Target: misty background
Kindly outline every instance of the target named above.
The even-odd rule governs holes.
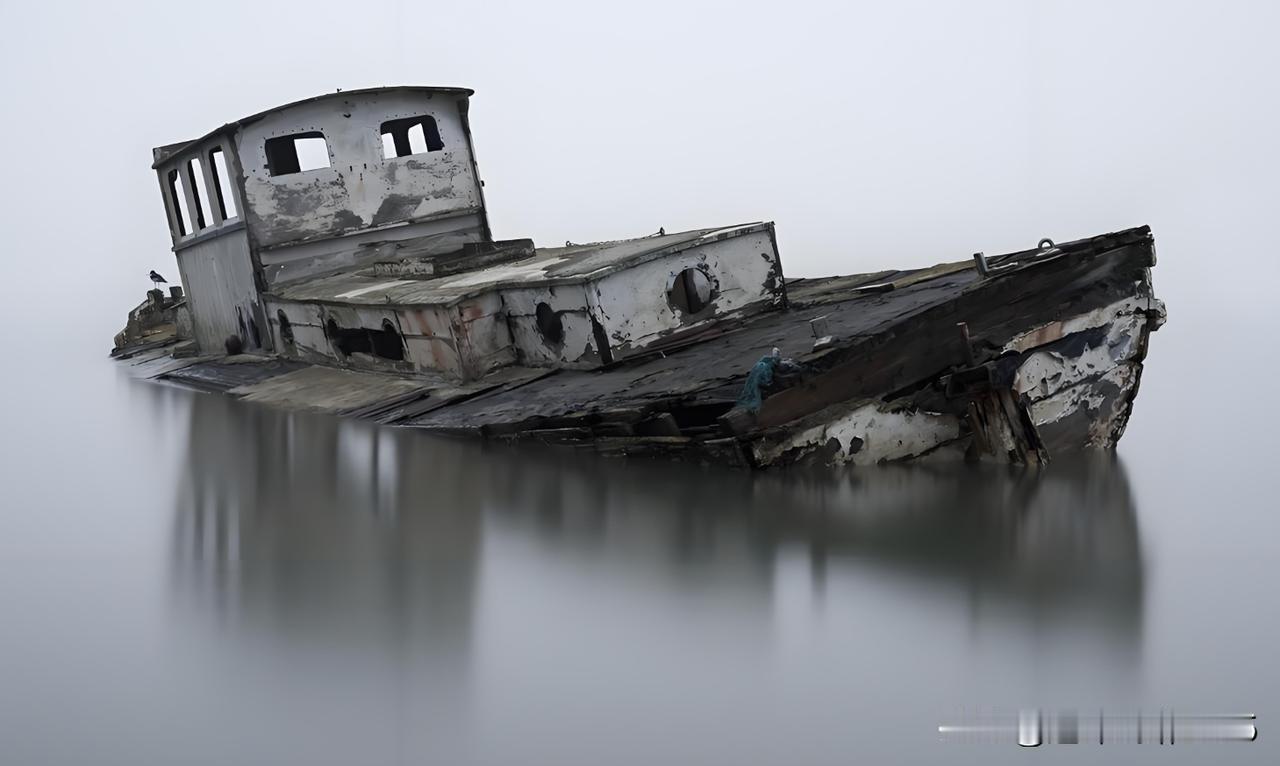
[[[148,269],[179,280],[150,151],[269,107],[339,89],[423,83],[474,88],[470,117],[494,235],[549,246],[759,220],[776,221],[784,271],[792,278],[917,267],[1150,224],[1156,237],[1155,291],[1169,307],[1169,324],[1154,335],[1132,421],[1119,448],[1140,529],[1142,629],[1124,660],[1142,680],[1131,691],[1148,704],[1259,712],[1264,741],[1235,757],[1260,756],[1280,708],[1280,672],[1273,656],[1280,611],[1265,589],[1277,576],[1280,530],[1274,512],[1277,413],[1267,397],[1277,378],[1274,289],[1280,270],[1270,229],[1278,207],[1280,4],[1265,2],[829,2],[466,3],[354,2],[61,3],[0,0],[1,285],[5,349],[0,391],[7,406],[0,446],[0,609],[0,710],[25,725],[7,733],[31,755],[69,730],[51,717],[71,698],[92,711],[115,709],[117,688],[157,689],[148,655],[168,646],[156,626],[191,625],[112,597],[169,599],[166,567],[132,569],[136,545],[165,550],[174,494],[201,450],[235,456],[238,431],[221,452],[188,431],[231,416],[185,413],[190,399],[139,391],[105,360],[112,338],[149,287]],[[145,730],[156,711],[141,706],[135,720],[98,719],[76,738],[99,761],[139,762],[126,733]],[[718,655],[741,685],[715,704],[752,703],[752,669],[766,666],[779,635],[760,630],[741,667]],[[847,634],[814,622],[795,657],[852,662]],[[987,702],[973,679],[1000,675],[1001,655],[941,680],[946,697]],[[231,679],[238,662],[216,669],[194,654],[171,659],[176,686]],[[564,601],[560,613],[573,620],[575,571],[527,595]],[[798,684],[821,688],[832,666],[799,658]],[[927,698],[928,680],[892,664],[881,670]],[[884,604],[924,604],[917,640],[939,626],[916,591]],[[823,728],[820,707],[799,717],[822,734],[849,729],[845,719]],[[285,684],[270,717],[310,693]],[[534,613],[503,613],[513,634],[528,629]],[[229,681],[216,709],[231,710],[244,691]],[[66,668],[56,689],[37,674],[44,664]],[[906,643],[891,620],[879,626],[885,645]],[[732,646],[738,628],[716,626],[717,647]],[[1080,676],[1080,686],[1109,674],[1105,663]],[[499,535],[496,550],[528,541]],[[196,641],[220,644],[213,626]],[[612,561],[588,547],[591,562]]]
[[[55,289],[77,309],[58,313],[58,327],[105,343],[147,287],[150,267],[177,278],[157,183],[149,168],[152,147],[193,138],[257,110],[335,90],[394,84],[458,85],[473,88],[472,124],[495,235],[553,245],[756,220],[775,220],[788,275],[805,276],[923,265],[1030,247],[1042,236],[1065,240],[1141,224],[1153,225],[1161,257],[1156,284],[1173,309],[1169,335],[1185,333],[1200,306],[1234,310],[1239,320],[1262,318],[1279,269],[1265,233],[1275,202],[1279,6],[1264,2],[1195,2],[599,3],[246,2],[66,4],[5,0],[2,17],[4,98],[6,277]]]
[[[1169,305],[1169,324],[1153,337],[1142,389],[1120,454],[1158,474],[1195,471],[1206,452],[1229,453],[1241,468],[1269,472],[1279,416],[1246,393],[1250,381],[1266,386],[1275,374],[1274,291],[1280,268],[1269,229],[1280,201],[1280,104],[1276,96],[1280,5],[1266,2],[864,2],[436,3],[261,2],[67,4],[5,0],[2,14],[4,184],[0,188],[5,298],[0,303],[11,349],[24,352],[8,377],[13,401],[59,392],[83,360],[105,356],[129,309],[143,299],[150,268],[178,280],[150,149],[191,138],[259,110],[333,90],[396,84],[458,85],[472,88],[471,121],[494,234],[550,246],[760,220],[775,220],[786,275],[815,276],[922,266],[1032,247],[1043,236],[1062,241],[1149,223],[1157,242],[1156,293]],[[1257,496],[1234,480],[1222,488],[1227,503]]]

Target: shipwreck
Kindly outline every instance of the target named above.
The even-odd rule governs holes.
[[[1114,448],[1129,421],[1150,336],[1166,315],[1153,291],[1154,241],[1147,226],[1069,242],[1041,241],[1025,251],[972,258],[925,268],[823,278],[785,278],[771,221],[549,247],[493,238],[469,125],[469,89],[435,87],[393,87],[331,93],[278,107],[224,125],[197,139],[156,148],[153,157],[182,286],[152,290],[130,316],[111,353],[138,375],[281,407],[319,411],[441,433],[589,448],[608,454],[661,455],[747,467],[859,464],[915,459],[959,459],[1041,464],[1060,454]]]

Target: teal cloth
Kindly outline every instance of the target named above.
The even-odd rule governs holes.
[[[766,355],[754,364],[747,376],[743,389],[737,401],[738,405],[753,413],[758,412],[762,405],[764,390],[773,384],[775,373],[779,367],[794,368],[794,363],[786,362],[781,358],[770,355]]]

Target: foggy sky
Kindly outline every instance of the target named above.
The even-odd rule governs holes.
[[[1267,230],[1276,202],[1276,5],[1268,3],[1079,2],[853,3],[356,3],[321,0],[295,5],[262,2],[55,4],[5,0],[2,12],[5,171],[0,199],[6,243],[2,277],[15,286],[0,310],[24,327],[34,321],[78,353],[101,354],[143,293],[149,268],[178,278],[149,151],[267,107],[333,90],[393,84],[459,85],[475,88],[470,117],[495,234],[553,245],[763,219],[777,221],[785,271],[792,277],[917,266],[1028,247],[1045,235],[1061,241],[1145,223],[1154,226],[1158,246],[1157,291],[1171,306],[1171,324],[1153,339],[1152,370],[1230,326],[1250,332],[1273,314],[1269,296],[1280,273]],[[1141,397],[1173,395],[1174,372],[1150,372]]]

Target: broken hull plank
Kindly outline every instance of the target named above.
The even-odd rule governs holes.
[[[1144,227],[1058,246],[990,258],[988,277],[961,263],[851,277],[797,280],[791,287],[791,309],[741,317],[702,340],[594,370],[507,370],[500,380],[448,386],[435,382],[385,384],[386,395],[361,397],[357,406],[329,410],[441,433],[592,448],[609,455],[661,455],[754,468],[798,464],[841,465],[917,459],[975,459],[1036,463],[1073,451],[1113,448],[1124,431],[1138,388],[1150,333],[1164,322],[1164,309],[1150,285],[1155,252],[1149,229]],[[293,407],[309,407],[305,390],[288,397],[266,395],[282,388],[271,379],[301,366],[265,370],[272,362],[260,362],[261,375],[196,362],[168,376],[211,388],[228,389],[225,378],[244,379],[234,394]],[[758,412],[746,414],[734,404],[750,366],[772,347],[804,367],[798,382],[765,398]],[[815,346],[815,326],[828,336]],[[397,378],[376,373],[359,373],[369,378]]]

